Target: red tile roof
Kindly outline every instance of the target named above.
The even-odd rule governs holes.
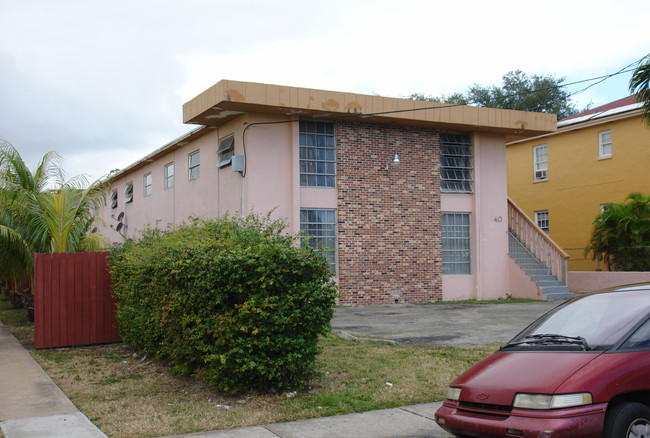
[[[630,96],[626,97],[609,103],[595,108],[590,109],[585,111],[566,118],[561,121],[570,120],[575,118],[598,113],[616,108],[625,106],[630,105],[636,102],[634,94]]]

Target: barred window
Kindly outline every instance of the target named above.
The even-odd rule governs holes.
[[[299,122],[300,166],[300,184],[304,187],[335,187],[336,164],[334,126],[331,122],[306,121],[302,120]]]
[[[471,139],[469,134],[463,134],[441,133],[440,138],[441,164],[441,191],[448,193],[473,193],[472,180],[472,160]]]
[[[306,238],[302,242],[303,247],[308,245],[319,250],[323,251],[329,262],[331,271],[336,273],[336,211],[329,209],[300,209],[300,228]]]
[[[470,220],[470,213],[442,213],[442,275],[459,275],[471,273]]]

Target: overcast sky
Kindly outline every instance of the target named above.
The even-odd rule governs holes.
[[[114,168],[122,168],[195,127],[182,124],[182,104],[222,79],[229,79],[397,97],[416,92],[437,95],[466,90],[471,84],[500,85],[502,74],[518,68],[529,74],[555,75],[569,82],[614,73],[650,52],[650,4],[647,0],[587,1],[437,1],[331,0],[327,1],[115,0],[0,0],[0,137],[14,144],[32,169],[45,152],[56,149],[63,157],[67,175],[88,174],[96,179]],[[596,106],[628,95],[629,73],[608,80],[574,97],[579,108],[591,103]],[[571,86],[573,92],[589,84]]]

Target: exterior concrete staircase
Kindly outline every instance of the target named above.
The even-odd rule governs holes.
[[[569,291],[569,287],[561,283],[556,275],[551,274],[550,268],[539,258],[518,238],[514,232],[509,231],[509,254],[515,261],[537,285],[541,294],[545,295],[547,300],[564,300],[573,298],[574,294]]]

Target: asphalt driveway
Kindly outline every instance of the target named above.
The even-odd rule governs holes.
[[[560,304],[560,301],[526,303],[482,304],[434,304],[424,305],[402,304],[375,306],[337,308],[332,323],[333,330],[341,336],[363,340],[383,340],[392,341],[402,344],[415,344],[445,346],[461,346],[480,345],[493,343],[504,344],[538,317]]]

